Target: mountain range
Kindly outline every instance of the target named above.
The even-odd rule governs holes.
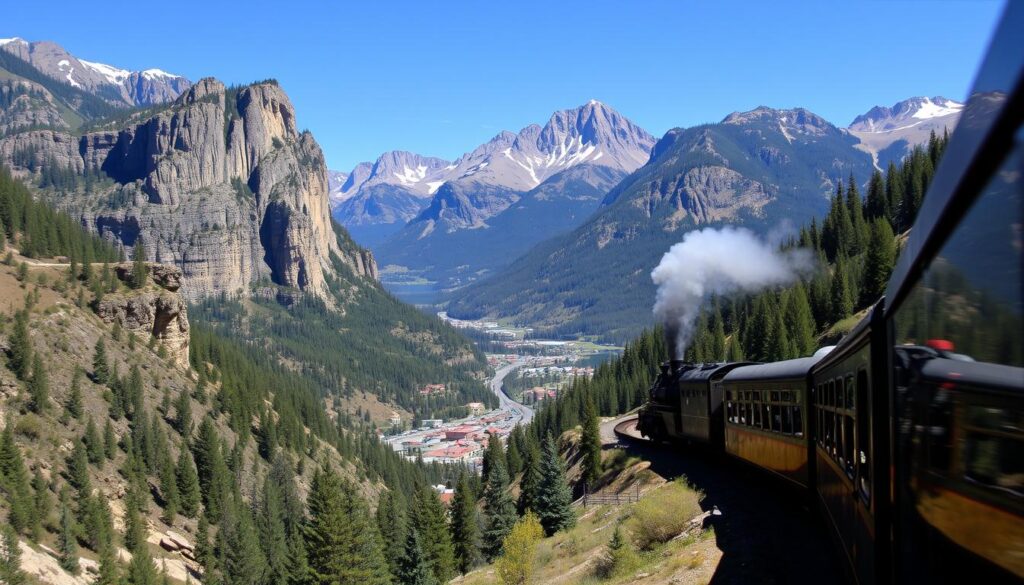
[[[351,173],[334,209],[335,216],[374,249],[383,264],[400,269],[403,275],[413,274],[442,282],[442,286],[460,286],[502,266],[535,243],[581,223],[598,205],[603,194],[621,179],[646,162],[655,138],[606,104],[593,100],[582,106],[553,113],[544,126],[532,124],[515,133],[506,130],[453,162],[402,152],[387,152],[374,163],[358,165]]]
[[[650,161],[609,190],[597,211],[578,227],[540,243],[489,278],[450,292],[447,313],[456,318],[508,318],[556,335],[592,336],[625,342],[653,322],[650,310],[655,295],[650,273],[662,255],[689,230],[710,225],[740,225],[763,235],[789,232],[824,213],[838,182],[852,178],[863,188],[878,164],[897,159],[911,146],[926,141],[933,130],[939,134],[955,125],[961,104],[940,98],[912,98],[889,108],[875,108],[855,120],[851,128],[840,128],[806,109],[774,109],[766,107],[729,114],[719,123],[670,130],[653,148]]]
[[[80,59],[56,43],[48,41],[30,42],[19,37],[0,39],[0,49],[14,55],[33,66],[36,70],[53,79],[74,88],[92,93],[111,103],[122,106],[147,106],[165,103],[174,100],[190,86],[191,82],[185,77],[154,68],[138,71],[131,71],[102,63]]]

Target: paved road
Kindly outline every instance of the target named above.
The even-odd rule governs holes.
[[[516,368],[522,365],[524,361],[520,360],[502,367],[497,370],[494,377],[490,381],[490,388],[499,399],[499,409],[514,414],[520,418],[520,424],[525,425],[531,421],[534,415],[533,409],[529,407],[514,401],[502,390],[502,385],[504,378]]]

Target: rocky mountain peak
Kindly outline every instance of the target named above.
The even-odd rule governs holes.
[[[172,101],[192,85],[187,78],[157,69],[149,69],[142,71],[131,71],[106,64],[80,59],[56,43],[48,41],[29,42],[19,37],[0,39],[0,49],[8,52],[27,62],[45,75],[60,82],[93,94],[111,103],[124,106],[151,106]]]
[[[901,129],[917,125],[939,118],[955,120],[959,115],[965,104],[940,96],[933,97],[914,97],[898,102],[891,107],[881,106],[876,106],[864,114],[857,116],[849,126],[849,130],[861,132],[887,132]]]
[[[820,137],[840,130],[820,116],[804,108],[782,109],[776,109],[764,106],[760,106],[752,110],[745,112],[734,112],[722,119],[722,124],[733,125],[754,125],[767,126],[782,133],[786,140],[791,142],[797,138]]]

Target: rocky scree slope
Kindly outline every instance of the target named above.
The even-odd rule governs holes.
[[[344,250],[330,218],[327,171],[320,148],[310,133],[297,131],[294,108],[276,82],[264,82],[229,90],[218,81],[207,77],[194,85],[173,103],[155,112],[143,112],[122,125],[78,135],[52,130],[23,131],[0,139],[0,160],[23,178],[46,167],[104,179],[85,188],[64,189],[51,200],[98,233],[129,248],[141,237],[151,260],[180,266],[183,274],[182,293],[188,300],[219,293],[246,293],[254,283],[264,282],[325,295],[325,271],[331,271],[331,255],[337,256],[358,275],[375,279],[377,270],[371,254],[351,244]]]

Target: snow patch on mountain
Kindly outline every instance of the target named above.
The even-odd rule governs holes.
[[[114,67],[106,64],[79,59],[80,63],[87,68],[92,70],[101,75],[110,83],[120,85],[131,75],[130,71]]]

